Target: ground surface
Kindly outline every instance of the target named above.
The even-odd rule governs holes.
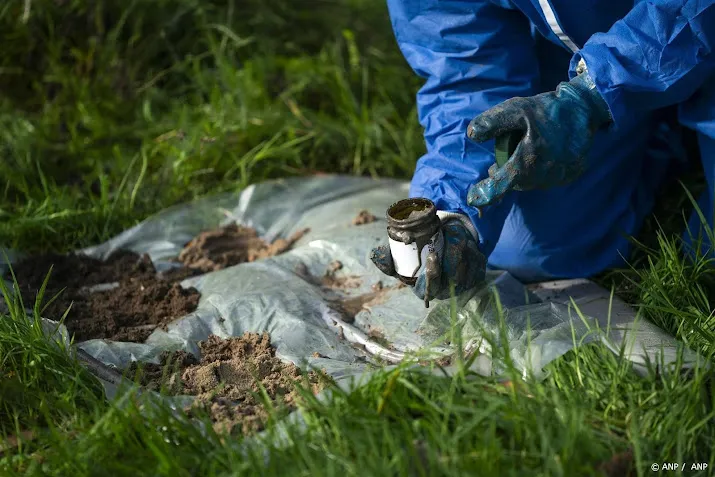
[[[69,0],[17,1],[0,5],[0,36],[5,49],[0,62],[0,243],[29,252],[66,252],[105,240],[163,207],[213,192],[238,189],[265,178],[325,172],[409,177],[424,146],[414,109],[414,93],[419,84],[396,50],[383,2],[360,0],[322,2],[183,0],[121,2]],[[453,378],[419,375],[401,368],[379,376],[353,395],[336,392],[326,403],[314,399],[309,382],[289,392],[300,396],[291,402],[303,408],[309,428],[303,435],[288,425],[282,447],[275,442],[240,444],[240,437],[214,431],[215,415],[206,414],[206,435],[189,415],[129,397],[106,404],[96,381],[67,351],[49,342],[36,320],[27,320],[20,304],[10,301],[7,314],[0,322],[0,417],[0,467],[5,475],[390,475],[650,475],[653,462],[715,463],[712,375],[700,367],[687,377],[653,374],[642,378],[601,346],[581,347],[549,366],[550,376],[541,384],[513,376],[513,385],[461,374]],[[713,357],[715,270],[706,259],[681,260],[677,241],[689,200],[677,183],[658,206],[658,219],[646,224],[630,269],[613,271],[599,278],[640,308],[643,314],[708,357]],[[37,315],[59,287],[78,287],[68,276],[66,283],[51,283],[34,308]],[[284,412],[269,405],[258,410],[270,432],[274,416]],[[70,308],[66,323],[79,319]],[[30,275],[17,283],[28,288]]]

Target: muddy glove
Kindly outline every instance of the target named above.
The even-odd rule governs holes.
[[[483,207],[499,201],[503,195],[512,190],[522,191],[548,188],[567,184],[575,180],[585,171],[587,154],[592,144],[594,133],[609,122],[611,118],[608,106],[598,92],[583,64],[581,73],[570,81],[559,84],[556,91],[525,98],[517,97],[506,101],[474,118],[468,126],[467,136],[478,143],[508,134],[515,134],[523,136],[507,162],[501,168],[494,164],[489,170],[489,177],[471,186],[468,192],[467,202],[470,206]]]
[[[455,291],[457,295],[474,287],[485,279],[486,258],[479,250],[476,237],[477,233],[469,218],[460,214],[437,212],[442,221],[442,231],[444,240],[444,246],[441,253],[431,252],[427,257],[427,264],[418,275],[413,291],[419,298],[427,302],[433,299],[450,299],[450,281],[455,282]],[[380,271],[390,276],[397,277],[389,245],[385,244],[373,249],[370,258]]]

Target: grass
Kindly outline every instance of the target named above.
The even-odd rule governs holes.
[[[0,5],[0,30],[7,53],[0,58],[0,174],[0,244],[30,252],[66,251],[101,242],[166,206],[217,191],[236,190],[263,179],[322,171],[409,178],[424,145],[414,110],[414,92],[418,84],[395,47],[383,3],[366,0],[319,2],[184,0],[137,0],[126,2],[63,0],[12,0]],[[14,301],[0,324],[0,431],[10,439],[0,449],[1,475],[598,475],[604,464],[632,458],[637,475],[649,475],[652,462],[706,462],[715,467],[712,373],[699,366],[690,376],[654,373],[643,378],[601,345],[583,346],[551,364],[544,382],[512,376],[513,386],[463,372],[452,378],[400,369],[382,373],[352,395],[337,391],[326,403],[304,395],[305,435],[288,425],[286,446],[223,439],[156,402],[127,394],[111,404],[104,401],[98,384],[63,345],[48,339],[39,322],[43,296],[30,316]],[[632,269],[614,271],[601,277],[602,284],[614,285],[651,320],[709,358],[713,357],[715,270],[704,256],[682,260],[677,235],[684,225],[679,216],[688,198],[676,187],[677,198],[646,229]]]
[[[413,103],[417,79],[407,71],[395,47],[383,6],[375,2],[329,2],[315,14],[317,4],[261,1],[136,0],[128,3],[45,0],[32,2],[28,22],[21,21],[22,1],[7,2],[0,10],[0,23],[6,44],[13,46],[0,65],[0,88],[7,92],[0,100],[1,156],[0,175],[4,180],[0,205],[0,242],[32,251],[42,249],[63,251],[102,241],[167,205],[216,191],[236,189],[266,178],[302,174],[315,170],[408,177],[423,147]],[[333,21],[337,18],[352,18],[348,25]]]

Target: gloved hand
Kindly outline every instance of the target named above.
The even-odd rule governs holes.
[[[444,244],[441,255],[434,252],[426,260],[433,263],[422,268],[412,289],[415,294],[421,299],[427,301],[434,299],[450,299],[450,281],[455,282],[455,293],[459,294],[474,287],[485,278],[486,258],[479,250],[475,236],[460,219],[448,217],[442,221],[442,229]],[[370,257],[374,264],[384,273],[389,276],[397,277],[389,245],[385,244],[373,249]]]
[[[611,120],[609,108],[598,92],[586,70],[570,81],[559,84],[556,91],[525,98],[512,98],[490,109],[473,119],[468,127],[467,136],[478,143],[509,133],[519,132],[524,135],[507,163],[500,169],[495,163],[489,170],[489,177],[471,186],[468,192],[467,202],[470,206],[483,207],[499,201],[503,195],[512,190],[522,191],[548,188],[567,184],[578,178],[585,171],[587,154],[592,144],[594,133]]]

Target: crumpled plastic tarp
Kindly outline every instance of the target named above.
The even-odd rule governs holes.
[[[368,292],[379,281],[388,287],[398,282],[381,274],[369,260],[370,249],[386,239],[385,211],[392,203],[407,196],[410,184],[400,181],[339,176],[318,176],[266,182],[248,187],[241,192],[218,195],[165,210],[103,244],[81,251],[102,259],[120,248],[148,254],[159,269],[170,268],[184,245],[200,232],[233,222],[253,227],[268,241],[288,236],[307,227],[311,230],[289,251],[276,257],[242,264],[186,280],[181,285],[195,287],[202,293],[197,311],[170,324],[166,332],[157,328],[144,344],[91,340],[76,345],[108,366],[124,368],[134,360],[157,363],[161,351],[183,349],[198,354],[198,342],[213,334],[223,337],[238,336],[246,332],[269,332],[279,358],[323,370],[338,381],[353,376],[363,376],[374,367],[397,363],[419,350],[428,350],[433,356],[453,354],[455,345],[450,332],[455,321],[450,312],[450,300],[433,302],[428,309],[407,287],[391,289],[384,300],[359,313],[353,323],[347,323],[330,305],[323,290],[305,277],[303,269],[320,278],[334,259],[344,264],[340,274],[359,276],[361,287],[344,293],[355,295]],[[489,272],[488,286],[459,297],[456,301],[456,322],[461,324],[463,344],[480,355],[473,369],[482,374],[498,373],[502,369],[484,336],[501,335],[492,345],[509,351],[514,364],[539,376],[543,367],[579,344],[603,340],[617,353],[628,336],[625,356],[640,366],[648,360],[659,364],[676,362],[680,343],[643,319],[636,324],[634,310],[589,280],[558,281],[526,287],[505,272]],[[379,218],[375,222],[358,226],[351,224],[354,217],[364,208]],[[683,356],[685,367],[696,361],[697,355],[686,349]],[[494,290],[506,317],[499,321]],[[385,339],[371,340],[370,332],[376,330]]]

